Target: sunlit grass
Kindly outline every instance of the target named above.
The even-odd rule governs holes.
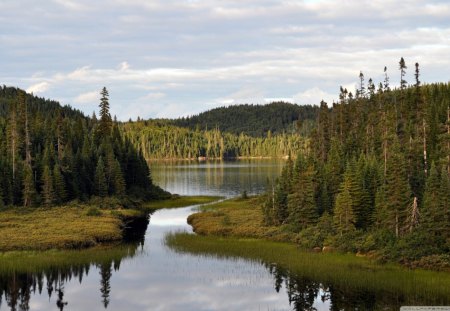
[[[185,233],[169,234],[166,238],[166,244],[178,252],[212,256],[223,258],[238,257],[263,262],[267,264],[275,264],[287,269],[298,276],[314,280],[323,284],[331,284],[345,290],[365,290],[378,293],[382,297],[388,295],[402,298],[406,302],[412,304],[430,304],[441,305],[450,304],[450,273],[419,270],[409,270],[397,265],[383,265],[349,254],[319,254],[300,251],[297,246],[293,244],[268,241],[264,240],[247,238],[229,238],[209,236],[199,236]]]
[[[287,241],[295,239],[295,234],[277,226],[265,226],[263,222],[263,216],[259,197],[251,197],[247,199],[236,198],[207,205],[201,208],[201,212],[193,214],[188,217],[188,223],[191,224],[195,232],[202,235],[209,235],[232,236],[261,238],[279,241]]]
[[[43,250],[55,248],[78,248],[96,245],[101,242],[108,242],[122,240],[122,218],[136,216],[142,212],[131,210],[99,210],[95,216],[91,216],[90,207],[84,206],[76,207],[55,207],[48,209],[41,208],[31,209],[22,209],[18,208],[10,209],[0,212],[0,251],[21,250]]]
[[[159,209],[168,208],[176,208],[189,206],[194,205],[206,204],[222,199],[222,197],[216,196],[173,196],[172,198],[164,200],[160,200],[149,202],[143,204],[143,208],[150,211]]]

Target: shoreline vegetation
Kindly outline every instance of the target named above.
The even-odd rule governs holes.
[[[323,245],[314,245],[314,233],[309,236],[296,232],[292,226],[286,225],[277,226],[265,224],[263,212],[264,196],[255,196],[246,198],[239,197],[200,207],[200,212],[192,214],[188,217],[188,223],[193,227],[193,231],[199,235],[204,236],[210,236],[259,239],[275,242],[284,242],[296,244],[298,248],[306,252],[324,253],[335,252],[347,253],[352,254],[356,257],[363,257],[369,260],[374,260],[378,262],[395,262],[392,260],[386,260],[383,253],[374,251],[364,252],[354,252],[347,250],[341,250],[333,246]],[[441,262],[434,265],[424,264],[421,262],[405,262],[399,259],[399,263],[410,268],[420,268],[450,272],[450,268]]]
[[[89,204],[81,204],[74,202],[65,205],[48,208],[20,208],[13,207],[3,208],[0,214],[0,253],[12,251],[40,251],[54,249],[78,249],[113,243],[117,244],[124,240],[127,226],[134,221],[146,220],[149,214],[158,209],[180,207],[209,203],[221,198],[206,196],[181,196],[173,195],[169,199],[153,201],[141,204],[131,208],[125,208],[118,203],[111,199]]]
[[[150,163],[155,162],[159,162],[184,161],[196,161],[200,162],[209,161],[222,161],[245,160],[260,160],[283,159],[287,160],[289,157],[289,155],[281,155],[279,156],[247,156],[225,157],[202,157],[180,158],[175,157],[171,158],[154,158],[148,159],[149,164]],[[294,157],[290,156],[292,157],[290,158],[296,158]]]
[[[246,198],[235,198],[200,207],[200,212],[192,214],[188,217],[188,221],[197,235],[182,233],[174,233],[166,236],[166,244],[177,252],[195,254],[202,256],[212,256],[220,258],[243,258],[258,261],[270,266],[286,269],[298,277],[317,281],[322,283],[324,288],[337,286],[346,290],[373,291],[386,301],[390,299],[397,302],[399,306],[405,303],[414,304],[432,303],[438,305],[445,305],[450,303],[450,274],[448,270],[440,271],[425,270],[420,268],[411,269],[393,262],[381,262],[375,254],[358,254],[346,252],[341,252],[333,248],[315,249],[304,249],[299,246],[299,235],[286,227],[264,225],[261,204],[263,200],[260,196]]]

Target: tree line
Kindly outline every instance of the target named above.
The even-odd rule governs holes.
[[[282,157],[307,148],[308,141],[299,134],[287,134],[271,135],[270,133],[265,137],[254,137],[243,134],[236,135],[226,132],[222,132],[218,127],[210,130],[193,130],[186,128],[173,126],[170,122],[159,120],[154,121],[148,121],[128,122],[121,125],[124,135],[138,148],[139,148],[146,159],[196,159],[200,157],[213,158],[264,157]]]
[[[33,206],[42,205],[51,206],[77,199],[85,201],[95,196],[100,197],[114,196],[121,197],[131,195],[137,198],[150,198],[163,194],[162,190],[152,184],[149,168],[143,156],[128,139],[124,138],[117,123],[113,121],[109,112],[109,94],[105,87],[101,93],[99,120],[95,114],[90,118],[68,106],[63,107],[56,102],[47,100],[30,95],[19,89],[2,86],[0,90],[0,175],[0,205]]]
[[[267,193],[264,207],[265,223],[283,225],[299,233],[299,241],[308,247],[333,246],[346,250],[366,252],[375,251],[392,258],[399,258],[411,262],[443,259],[430,255],[449,254],[450,245],[450,83],[438,83],[421,86],[419,64],[415,63],[415,83],[407,85],[405,75],[407,67],[402,57],[399,63],[400,77],[400,87],[391,89],[386,67],[384,71],[384,80],[377,85],[370,78],[366,83],[362,71],[359,76],[359,86],[354,95],[341,86],[339,100],[330,107],[322,100],[315,128],[311,135],[310,151],[299,153],[296,160],[289,160],[276,184],[272,185]],[[446,256],[445,263],[449,267],[449,260]]]

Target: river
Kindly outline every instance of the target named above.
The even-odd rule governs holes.
[[[402,301],[402,296],[389,297],[365,291],[350,292],[330,284],[325,286],[319,282],[298,277],[272,263],[265,263],[243,259],[227,259],[210,256],[175,252],[164,244],[166,234],[176,232],[193,232],[186,219],[198,206],[184,208],[159,210],[151,215],[149,223],[137,240],[115,247],[49,253],[29,267],[22,267],[22,272],[3,272],[0,276],[0,310],[185,310],[189,311],[211,310],[352,310],[358,305],[360,310],[371,309],[374,304],[379,303],[384,306],[384,310],[397,310]],[[182,162],[164,162],[150,163],[154,182],[170,192],[182,195],[215,195],[230,197],[239,195],[244,191],[250,194],[262,193],[269,182],[278,177],[285,162],[281,160],[240,160],[236,161]],[[57,265],[51,257],[59,254],[68,257]]]

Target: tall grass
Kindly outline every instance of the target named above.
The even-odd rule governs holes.
[[[199,236],[183,233],[166,235],[166,245],[179,252],[194,254],[201,256],[213,256],[221,258],[239,257],[262,262],[269,266],[275,264],[288,270],[296,276],[314,280],[323,284],[329,284],[337,287],[344,291],[367,291],[375,294],[379,297],[391,297],[391,299],[401,301],[406,304],[423,305],[429,304],[436,305],[443,305],[450,304],[450,274],[443,272],[438,272],[419,270],[408,270],[395,264],[383,265],[365,259],[356,257],[352,254],[318,254],[301,251],[293,244],[267,241],[249,238],[245,239],[204,236]]]

